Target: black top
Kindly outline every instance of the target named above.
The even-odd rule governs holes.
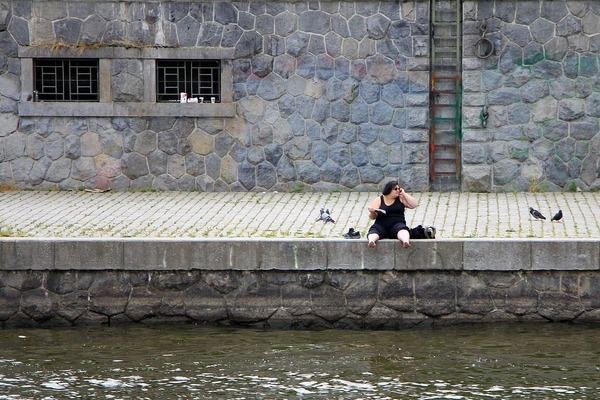
[[[397,223],[401,223],[406,224],[405,215],[405,205],[401,202],[399,197],[396,198],[393,204],[389,206],[385,203],[383,194],[380,198],[380,209],[385,210],[387,214],[379,213],[378,212],[375,222],[380,224],[384,226],[390,227]]]

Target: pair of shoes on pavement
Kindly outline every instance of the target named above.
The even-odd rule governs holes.
[[[432,226],[429,226],[424,229],[425,233],[425,236],[430,239],[435,239],[436,232],[436,228]]]
[[[359,231],[355,231],[354,228],[350,227],[347,233],[343,234],[343,237],[347,239],[360,239],[361,236]]]

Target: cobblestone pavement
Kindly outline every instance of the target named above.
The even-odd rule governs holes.
[[[294,193],[260,192],[243,193],[203,192],[111,192],[98,193],[82,191],[0,191],[0,235],[5,236],[38,237],[149,237],[180,238],[237,238],[250,237],[273,238],[339,238],[352,227],[364,234],[370,225],[366,208],[379,193],[371,192]],[[573,193],[552,192],[544,193],[482,193],[427,192],[412,194],[421,202],[417,209],[407,211],[408,226],[433,225],[437,228],[437,238],[600,238],[600,193],[581,192]],[[328,208],[336,223],[326,223],[317,220],[320,208]],[[536,208],[547,217],[546,221],[534,220],[528,213],[529,206]],[[550,222],[550,218],[561,208],[565,217],[562,222]]]

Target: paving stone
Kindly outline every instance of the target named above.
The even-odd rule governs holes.
[[[49,237],[76,238],[97,237],[176,238],[340,238],[351,227],[363,234],[361,240],[366,241],[365,235],[371,223],[365,209],[380,192],[279,192],[272,189],[268,191],[219,193],[215,192],[157,192],[25,191],[0,191],[0,230],[9,236],[42,238]],[[595,192],[531,192],[497,193],[420,192],[412,194],[419,200],[420,206],[406,213],[408,225],[436,226],[438,238],[554,239],[589,239],[600,238],[600,194]],[[243,178],[252,186],[259,184],[262,189],[272,184],[275,171],[261,166],[256,173]],[[320,208],[329,208],[335,223],[318,222]],[[529,214],[530,205],[539,210],[549,219],[545,221],[534,220]],[[341,180],[352,180],[352,172],[347,167],[338,172]],[[565,217],[561,221],[551,223],[550,219],[561,208]]]

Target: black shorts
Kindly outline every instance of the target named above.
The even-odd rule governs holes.
[[[398,232],[402,230],[406,230],[410,232],[410,230],[405,223],[397,223],[386,229],[383,225],[375,223],[369,228],[368,234],[375,233],[382,239],[397,239]]]

